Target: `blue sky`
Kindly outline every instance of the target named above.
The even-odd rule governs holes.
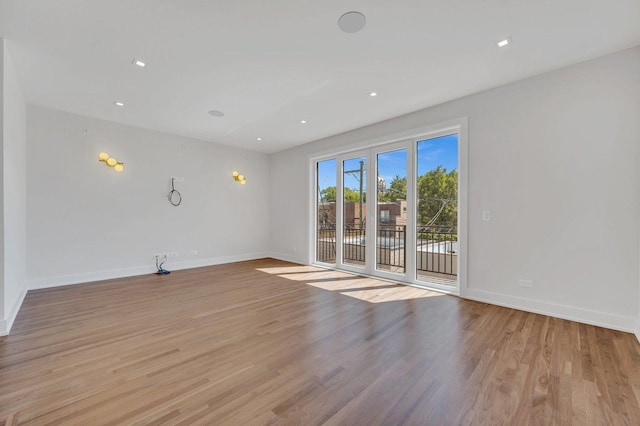
[[[441,165],[449,171],[457,168],[458,146],[458,135],[454,134],[418,142],[417,149],[418,176]],[[406,177],[406,150],[401,150],[382,153],[378,155],[378,162],[379,174],[385,179],[387,186],[396,175]],[[320,189],[336,185],[336,160],[329,160],[318,163],[318,174]],[[345,186],[354,189],[359,189],[358,181],[359,173],[352,173],[345,176]],[[345,161],[345,170],[359,170],[359,161],[365,158],[356,158]]]
[[[458,134],[454,134],[418,142],[418,176],[422,175],[428,171],[434,169],[441,164],[448,172],[458,168]]]

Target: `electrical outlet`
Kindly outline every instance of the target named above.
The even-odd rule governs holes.
[[[178,256],[178,252],[172,252],[171,255],[171,257],[176,257]]]
[[[153,256],[156,257],[161,257],[161,254],[159,253],[154,253]]]
[[[198,255],[198,250],[192,249],[191,251],[191,255]]]
[[[519,282],[519,286],[528,288],[532,288],[533,286],[533,282],[532,280],[528,280],[520,279]]]
[[[484,210],[482,216],[483,221],[491,221],[491,211],[489,210]]]

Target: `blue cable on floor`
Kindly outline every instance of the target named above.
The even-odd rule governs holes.
[[[156,256],[156,264],[157,270],[156,274],[159,275],[165,275],[170,274],[169,270],[163,268],[164,263],[165,263],[167,258],[166,255],[163,258],[162,262],[159,263],[159,256]]]

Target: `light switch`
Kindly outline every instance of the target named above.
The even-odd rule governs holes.
[[[489,210],[484,210],[482,216],[483,221],[491,221],[491,211]]]

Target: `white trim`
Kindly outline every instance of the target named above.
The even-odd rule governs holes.
[[[638,337],[638,333],[635,329],[637,321],[635,318],[589,310],[581,308],[512,296],[471,288],[467,288],[466,294],[464,298],[477,301],[505,307],[549,316],[578,322],[602,327],[627,332],[636,332],[636,337]]]
[[[419,280],[409,271],[416,270],[408,261],[406,272],[396,281],[405,284],[418,286],[457,295],[464,295],[467,288],[468,240],[468,117],[460,117],[454,119],[389,134],[347,145],[337,150],[333,149],[307,154],[308,182],[307,216],[309,223],[307,235],[308,250],[308,264],[325,267],[322,263],[316,262],[316,252],[315,240],[317,233],[316,225],[317,197],[316,166],[318,162],[335,159],[337,164],[336,188],[341,188],[343,175],[341,162],[346,158],[363,156],[367,157],[369,173],[367,175],[368,186],[373,189],[377,188],[377,174],[375,156],[377,152],[398,149],[407,149],[407,196],[412,192],[414,199],[417,191],[415,171],[417,142],[453,134],[458,134],[458,188],[459,192],[458,221],[459,249],[456,290],[452,292],[449,287],[426,281]],[[375,269],[375,247],[370,246],[366,256],[367,264],[364,268],[351,267],[340,262],[342,247],[339,243],[336,247],[336,268],[342,271],[347,271],[363,275],[396,280],[393,275]],[[411,211],[407,218],[408,223],[414,223],[417,214],[415,202],[410,203],[408,199],[408,207],[412,204]],[[342,197],[336,197],[336,214],[339,224],[342,212]],[[376,226],[377,212],[376,206],[373,217],[368,213],[367,227]],[[341,228],[336,228],[336,241],[342,241]],[[368,229],[367,234],[371,235],[375,233]],[[377,201],[377,196],[373,198],[374,206]]]
[[[306,197],[305,210],[305,214],[309,221],[313,223],[314,227],[316,221],[310,211],[316,211],[315,202],[315,189],[311,192],[307,191]],[[316,184],[315,179],[315,170],[310,170],[310,167],[307,167],[308,174],[307,175],[307,187],[315,187]],[[315,238],[310,238],[310,234],[305,235],[306,245],[308,249],[307,253],[307,257],[311,254],[310,248],[315,245]],[[294,263],[305,263],[305,261],[299,259]],[[295,246],[292,250],[296,251]],[[310,205],[314,202],[313,206]],[[315,237],[315,230],[314,235]]]
[[[316,160],[309,158],[307,160],[307,187],[308,185],[306,205],[308,225],[307,228],[309,231],[307,237],[307,263],[312,263],[315,259],[316,252],[315,243],[315,237],[317,234],[317,221],[315,216],[317,209],[317,169]],[[315,212],[310,214],[309,209]],[[278,257],[278,259],[285,260]]]
[[[156,268],[152,266],[141,266],[135,267],[75,274],[56,276],[31,280],[28,283],[29,290],[41,289],[61,286],[78,284],[119,278],[123,278],[154,273]],[[181,270],[200,267],[265,258],[271,256],[267,251],[247,254],[194,260],[167,264],[167,269],[172,270]]]
[[[607,328],[634,333],[640,343],[640,319],[578,308],[574,307],[495,293],[471,288],[466,288],[466,296],[462,298],[549,316]],[[424,288],[420,285],[404,283],[381,277],[341,270],[329,265],[306,263],[302,260],[280,253],[257,252],[252,254],[220,257],[179,263],[172,265],[172,270],[180,270],[264,258],[272,258],[302,265],[310,265],[363,276],[368,276],[377,279]],[[154,268],[142,267],[52,277],[48,279],[41,279],[30,282],[29,290],[49,288],[59,286],[92,282],[116,278],[122,278],[152,273]],[[8,320],[0,320],[0,336],[8,335],[26,295],[28,290],[24,290],[14,305]],[[431,288],[433,290],[453,294],[445,289]]]
[[[27,289],[23,289],[18,298],[15,302],[6,320],[0,321],[0,336],[5,336],[9,334],[24,300],[27,293]]]
[[[337,162],[336,199],[336,265],[342,270],[348,271],[358,274],[370,274],[372,269],[372,252],[370,244],[365,244],[364,248],[365,252],[365,264],[362,266],[345,262],[344,245],[344,211],[345,207],[344,192],[344,179],[345,175],[344,162],[350,160],[356,160],[364,157],[365,167],[365,192],[371,191],[371,151],[367,147],[359,150],[345,153],[336,157]],[[364,201],[363,203],[367,212],[365,216],[365,235],[374,235],[372,224],[369,206],[369,201]],[[362,229],[362,217],[359,217],[360,223],[359,225]],[[313,237],[314,241],[316,237],[314,233]]]
[[[321,161],[325,159],[333,158],[339,155],[363,149],[368,149],[409,139],[431,138],[449,132],[462,126],[466,129],[467,117],[462,117],[418,127],[412,128],[398,132],[383,135],[373,138],[361,140],[344,146],[339,149],[329,149],[308,154],[307,158],[312,161]],[[315,142],[321,142],[321,140]]]
[[[301,259],[286,254],[274,252],[272,252],[265,256],[273,259],[280,260],[284,261],[301,265],[308,265],[310,264]]]
[[[468,153],[469,134],[468,117],[463,117],[458,120],[458,196],[459,200],[458,211],[458,242],[459,246],[457,288],[459,296],[465,297],[468,287],[468,223],[469,219],[468,194],[468,178],[469,174]]]
[[[371,198],[373,206],[369,220],[372,224],[372,234],[374,241],[378,239],[377,231],[379,224],[378,207],[379,203],[378,184],[377,178],[379,174],[378,155],[390,152],[405,151],[406,155],[406,189],[405,200],[407,204],[407,212],[405,230],[405,250],[409,247],[415,247],[415,232],[409,232],[411,226],[408,224],[415,224],[415,199],[416,195],[415,156],[417,143],[414,137],[390,144],[386,144],[371,148],[370,152],[372,173],[371,174]],[[371,276],[409,284],[414,281],[415,262],[415,256],[405,256],[404,272],[392,272],[377,268],[378,258],[377,242],[373,242],[370,246],[371,271]]]

